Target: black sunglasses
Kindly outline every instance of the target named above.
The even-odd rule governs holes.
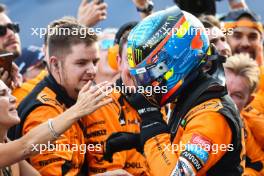
[[[20,29],[19,30],[19,25],[16,23],[9,23],[5,25],[0,25],[0,36],[5,36],[7,32],[7,28],[8,29],[12,30],[14,33],[19,33]]]

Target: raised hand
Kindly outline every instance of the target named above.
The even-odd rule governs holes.
[[[79,93],[77,101],[74,107],[75,112],[78,113],[79,117],[81,117],[89,114],[93,112],[102,106],[103,106],[111,102],[112,102],[112,98],[108,97],[107,97],[110,92],[108,91],[107,93],[107,91],[111,85],[110,83],[106,82],[101,83],[97,85],[92,86],[92,81],[89,81],[81,90]]]
[[[80,23],[89,27],[91,27],[95,25],[102,20],[105,20],[107,17],[107,4],[103,2],[104,3],[100,3],[100,0],[93,0],[90,2],[89,2],[86,0],[82,0],[78,10],[77,18]]]

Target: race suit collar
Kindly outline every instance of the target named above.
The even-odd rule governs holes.
[[[75,104],[77,102],[71,98],[67,93],[65,89],[66,88],[64,88],[57,83],[54,77],[50,74],[44,79],[47,81],[47,82],[50,88],[55,92],[57,96],[56,99],[62,104],[66,104],[64,105],[68,108]]]

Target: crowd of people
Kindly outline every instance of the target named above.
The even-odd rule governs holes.
[[[155,12],[152,0],[132,0],[142,20],[125,22],[119,29],[109,27],[98,33],[91,29],[102,20],[107,20],[107,3],[99,0],[88,1],[82,0],[76,17],[65,16],[51,22],[47,27],[47,32],[44,37],[43,46],[29,46],[22,49],[19,34],[19,25],[12,22],[7,13],[7,7],[0,3],[0,176],[30,175],[59,176],[95,175],[100,176],[163,175],[192,176],[196,175],[225,176],[264,176],[264,98],[263,27],[260,17],[249,8],[244,0],[229,0],[230,11],[219,18],[216,17],[214,7],[212,12],[199,7],[199,3],[194,3],[198,8],[192,7],[191,2],[176,0],[174,6]]]

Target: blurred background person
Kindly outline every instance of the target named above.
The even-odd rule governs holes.
[[[236,55],[229,57],[224,65],[225,69],[226,81],[228,93],[235,103],[239,111],[242,112],[243,108],[247,106],[253,99],[253,95],[258,85],[260,73],[258,65],[254,60],[250,58],[248,54],[236,54]],[[246,156],[246,167],[244,175],[249,176],[257,176],[264,175],[264,151],[258,143],[255,138],[252,134],[251,130],[248,125],[247,119],[246,119],[241,115],[242,121],[243,119],[245,132],[244,134],[245,138]]]
[[[220,22],[215,16],[209,15],[203,15],[199,17],[199,18],[203,24],[206,29],[210,42],[211,43],[215,46],[219,54],[224,56],[227,57],[231,56],[232,54],[230,46],[227,42],[227,40],[226,36],[222,30],[221,27]]]
[[[256,92],[254,94],[254,100],[243,110],[242,114],[247,120],[252,133],[260,145],[264,150],[264,141],[263,143],[264,135],[264,128],[263,130],[264,122],[264,77],[263,54],[263,27],[260,21],[260,17],[250,10],[248,9],[239,9],[241,10],[231,11],[221,19],[224,23],[224,28],[227,29],[229,28],[233,29],[233,34],[227,36],[228,42],[230,45],[233,54],[246,53],[258,63],[260,70],[260,78],[259,85]]]
[[[4,5],[0,3],[0,51],[2,51],[9,52],[14,54],[14,58],[12,60],[16,58],[21,55],[21,45],[20,38],[18,34],[19,30],[19,25],[15,23],[13,23],[6,13],[6,9]],[[19,74],[17,66],[13,63],[10,69],[12,71],[9,73],[0,66],[0,79],[5,82],[8,87],[12,88],[17,87],[22,83],[21,78]]]
[[[23,78],[23,82],[25,82],[36,77],[41,71],[45,69],[46,64],[44,60],[44,54],[41,48],[33,45],[27,47],[22,49],[22,53],[15,61],[15,62],[19,69],[20,74],[22,74]]]
[[[224,28],[228,30],[233,29],[233,32],[228,35],[226,35],[227,37],[228,43],[229,43],[233,54],[245,53],[249,53],[250,57],[257,61],[258,65],[262,65],[263,59],[263,28],[261,23],[260,22],[260,17],[255,14],[255,13],[248,9],[238,9],[240,10],[230,11],[228,14],[221,18],[224,24]]]
[[[97,73],[95,78],[95,82],[98,83],[105,81],[115,82],[119,74],[117,69],[116,68],[114,69],[110,66],[109,65],[108,60],[109,48],[112,47],[113,47],[114,43],[115,35],[117,31],[117,29],[111,28],[105,28],[99,36],[100,57],[100,59],[97,64]]]

